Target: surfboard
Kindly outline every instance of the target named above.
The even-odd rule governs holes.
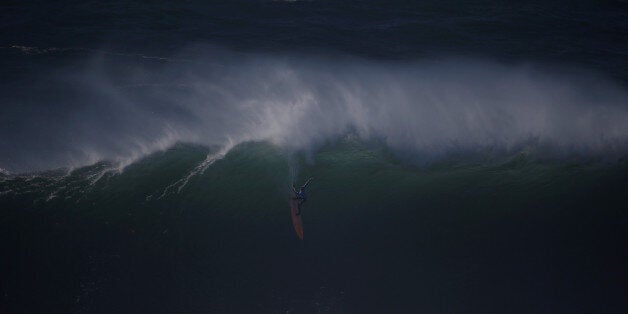
[[[296,215],[298,208],[298,200],[291,197],[289,200],[291,209],[291,215],[294,228],[297,235],[302,241],[303,239],[303,229],[302,212],[301,215]]]

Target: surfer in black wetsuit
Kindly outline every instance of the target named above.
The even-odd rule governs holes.
[[[306,181],[304,185],[299,188],[299,190],[297,190],[295,185],[293,182],[292,188],[295,195],[293,198],[298,200],[297,212],[296,215],[300,215],[301,207],[302,204],[307,200],[307,196],[306,189],[307,186],[313,178],[313,176]]]

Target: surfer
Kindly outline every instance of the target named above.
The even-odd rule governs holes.
[[[293,183],[292,188],[295,195],[293,198],[298,200],[297,212],[296,215],[300,215],[301,207],[302,204],[307,200],[307,196],[306,189],[307,186],[313,178],[314,177],[310,177],[305,183],[305,184],[300,187],[298,191],[296,188],[295,183]]]

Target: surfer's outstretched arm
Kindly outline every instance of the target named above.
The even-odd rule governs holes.
[[[310,178],[306,181],[306,182],[302,187],[302,188],[306,188],[308,184],[309,184],[312,179],[313,181],[313,177],[312,177]]]

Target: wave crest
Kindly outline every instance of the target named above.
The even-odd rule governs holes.
[[[53,156],[41,156],[31,147],[10,150],[3,166],[19,170],[37,167],[80,165],[104,159],[118,160],[125,164],[149,153],[166,148],[177,142],[186,142],[231,147],[245,141],[268,141],[290,150],[311,151],[352,131],[364,139],[379,138],[394,149],[426,158],[433,158],[453,152],[485,150],[509,150],[531,141],[565,154],[625,154],[628,141],[628,93],[620,86],[599,76],[588,73],[552,73],[530,65],[508,66],[479,60],[457,60],[404,63],[377,62],[344,58],[340,60],[252,55],[233,55],[227,52],[212,51],[195,61],[123,65],[117,64],[118,60],[100,56],[82,73],[62,73],[64,82],[71,82],[76,90],[67,97],[68,102],[89,102],[60,123],[50,121],[38,131],[30,130],[24,139],[43,137],[49,139],[43,143]],[[11,134],[5,134],[12,143]],[[17,117],[26,121],[30,117]]]

